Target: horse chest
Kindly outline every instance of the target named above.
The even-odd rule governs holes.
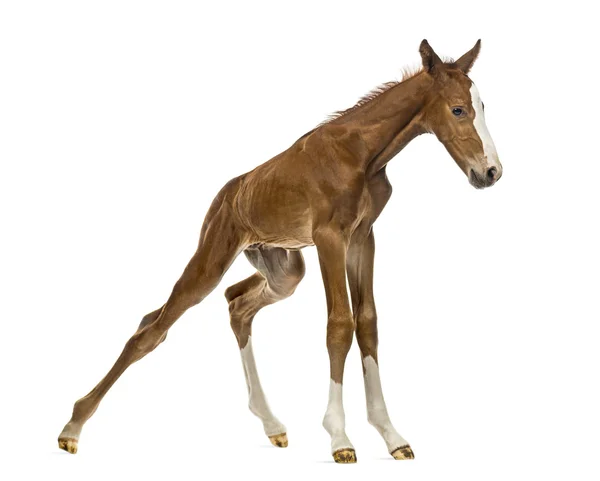
[[[361,203],[363,206],[361,220],[371,226],[379,216],[390,198],[392,191],[391,185],[388,180],[384,172],[367,182],[363,191]]]

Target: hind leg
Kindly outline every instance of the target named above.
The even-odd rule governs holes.
[[[256,314],[261,308],[290,296],[304,275],[304,263],[300,251],[289,251],[279,248],[245,250],[245,253],[251,263],[257,268],[258,272],[226,290],[225,295],[229,303],[231,325],[239,345],[249,396],[249,408],[262,422],[265,433],[273,445],[285,448],[288,444],[285,426],[274,416],[270,408],[260,382],[253,353],[251,335],[252,322]]]
[[[75,403],[72,416],[60,435],[58,440],[60,448],[76,454],[81,430],[85,422],[93,415],[104,395],[130,365],[139,360],[159,345],[166,335],[167,331],[180,316],[189,308],[198,303],[216,287],[225,272],[245,245],[245,235],[232,223],[230,214],[225,207],[207,215],[198,249],[174,287],[170,297],[162,308],[146,316],[142,321],[139,328],[126,344],[121,354],[112,368],[93,390]]]
[[[162,306],[162,307],[144,316],[138,327],[138,332],[143,329],[143,328],[149,324],[150,324],[156,320],[160,314],[164,306]],[[165,331],[165,333],[159,342],[163,342],[165,339],[167,334]]]
[[[79,434],[85,421],[81,419],[78,420],[73,418],[65,427],[59,438],[59,447],[64,450],[74,454],[77,452]],[[145,327],[155,321],[159,316],[162,311],[164,306],[144,316],[138,327],[136,334],[140,332]],[[166,337],[166,331],[159,341],[159,343],[163,342]]]

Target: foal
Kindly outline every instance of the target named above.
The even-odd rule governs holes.
[[[81,429],[97,408],[105,394],[127,368],[157,347],[165,338],[168,330],[186,310],[202,301],[217,285],[236,257],[243,252],[258,272],[225,290],[232,327],[238,342],[249,392],[251,411],[262,420],[266,434],[275,446],[287,447],[286,427],[271,412],[260,383],[252,351],[251,330],[253,318],[261,308],[290,296],[304,276],[303,247],[316,245],[325,288],[328,309],[327,344],[330,361],[329,401],[323,423],[331,438],[331,452],[336,463],[356,462],[355,451],[345,432],[345,417],[342,402],[342,384],[345,360],[355,332],[362,356],[369,422],[378,430],[394,459],[412,459],[413,453],[408,443],[394,428],[389,418],[383,396],[377,363],[377,329],[373,285],[374,237],[372,226],[389,199],[392,190],[386,175],[386,164],[414,138],[423,133],[435,133],[475,188],[492,186],[502,176],[502,167],[485,123],[483,105],[476,87],[467,75],[479,53],[480,41],[456,62],[443,62],[424,39],[420,46],[423,67],[419,72],[399,82],[388,83],[367,95],[353,107],[336,115],[299,139],[288,149],[255,169],[228,182],[217,195],[209,209],[202,227],[198,248],[163,306],[145,316],[110,371],[90,393],[75,403],[72,417],[58,438],[59,448],[76,454]],[[346,285],[346,278],[350,287],[350,301]]]

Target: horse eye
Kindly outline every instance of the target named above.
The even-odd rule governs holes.
[[[463,109],[456,107],[457,108],[453,108],[452,111],[453,114],[458,117],[462,115],[463,113]]]

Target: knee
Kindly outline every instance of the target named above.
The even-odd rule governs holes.
[[[375,325],[377,321],[377,314],[375,308],[372,306],[367,306],[361,305],[356,314],[357,324],[361,324],[366,326],[371,325]]]
[[[349,315],[341,316],[331,315],[328,320],[327,329],[327,344],[329,349],[333,349],[347,353],[351,345],[354,331],[354,323],[352,317]]]
[[[376,354],[378,340],[377,325],[377,316],[374,309],[366,309],[359,312],[356,318],[356,333],[359,346],[363,356],[372,355]]]

